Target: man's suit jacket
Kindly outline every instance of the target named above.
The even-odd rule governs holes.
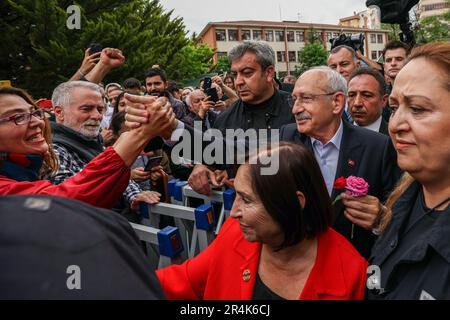
[[[198,255],[180,265],[173,265],[156,271],[162,287],[168,299],[173,300],[252,300],[261,251],[261,243],[246,241],[237,220],[230,217],[222,227],[218,236],[207,248]],[[339,299],[348,300],[363,299],[366,279],[367,263],[350,244],[346,239],[330,228],[318,237],[318,246],[316,260],[303,289],[298,298],[308,300],[335,300]]]
[[[379,130],[379,133],[381,133],[385,135],[389,136],[388,127],[388,122],[387,122],[383,119],[382,119]]]
[[[397,156],[389,137],[379,133],[352,125],[343,120],[343,131],[336,174],[335,178],[343,176],[347,178],[352,175],[363,178],[369,183],[369,190],[368,194],[377,197],[380,201],[384,201],[392,190],[400,176],[401,172],[397,165]],[[370,230],[366,230],[355,225],[353,239],[351,239],[352,224],[344,215],[344,207],[339,200],[335,205],[335,218],[334,229],[342,234],[357,248],[361,255],[368,259],[375,237]],[[313,148],[310,138],[297,130],[296,124],[290,124],[281,128],[280,137],[281,141],[289,141],[304,144],[313,152]],[[339,190],[333,190],[331,197],[333,200],[338,194]]]

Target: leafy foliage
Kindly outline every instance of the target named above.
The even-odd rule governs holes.
[[[323,47],[322,43],[316,42],[306,44],[304,48],[299,52],[299,58],[300,64],[296,65],[294,73],[295,76],[298,76],[305,71],[311,67],[315,66],[326,65],[327,63],[327,58],[328,54],[326,49]]]
[[[79,0],[75,2],[65,0],[0,0],[0,27],[2,31],[2,45],[0,49],[0,79],[10,79],[15,86],[26,89],[37,97],[50,96],[53,89],[58,83],[65,81],[73,75],[79,67],[83,58],[85,49],[92,43],[100,43],[105,47],[115,47],[122,50],[126,58],[125,65],[107,75],[106,82],[120,82],[129,77],[143,78],[145,73],[152,65],[157,64],[164,68],[170,78],[176,81],[192,78],[209,70],[213,50],[198,44],[187,38],[184,24],[181,17],[172,17],[172,11],[165,11],[158,0]],[[81,7],[81,30],[69,30],[65,24],[69,16],[65,9],[73,3]]]

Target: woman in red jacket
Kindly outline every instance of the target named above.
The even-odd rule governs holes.
[[[51,135],[49,123],[43,111],[37,107],[29,95],[23,90],[16,88],[0,88],[0,195],[23,194],[43,194],[74,198],[96,206],[110,208],[115,204],[128,184],[130,177],[130,166],[138,156],[150,139],[159,135],[169,135],[176,124],[174,115],[166,99],[155,101],[155,97],[128,97],[135,103],[146,105],[150,116],[150,122],[122,135],[113,146],[108,148],[93,160],[78,174],[58,185],[54,185],[46,180],[38,180],[44,175],[56,170],[57,162],[51,147]]]
[[[330,228],[332,220],[331,202],[319,167],[313,155],[303,146],[293,144],[283,143],[272,149],[271,159],[278,157],[279,169],[277,175],[261,175],[261,161],[250,161],[239,168],[234,184],[237,194],[231,213],[231,217],[224,224],[218,236],[206,250],[181,265],[174,265],[157,271],[158,277],[166,294],[169,299],[307,299],[363,299],[365,288],[367,263],[345,238]]]

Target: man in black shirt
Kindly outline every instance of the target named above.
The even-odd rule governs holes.
[[[259,138],[261,133],[260,129],[267,130],[266,139],[270,137],[271,130],[275,129],[276,133],[283,125],[294,122],[292,114],[292,101],[289,93],[276,90],[273,85],[275,57],[273,49],[266,42],[250,41],[245,41],[231,50],[228,57],[231,62],[231,73],[235,79],[235,86],[240,99],[225,110],[221,112],[215,121],[213,128],[218,130],[222,133],[222,137],[226,137],[230,128],[235,132],[239,129],[244,130],[255,129],[257,142],[260,143],[263,137]],[[203,194],[210,194],[212,190],[209,181],[214,185],[218,186],[223,182],[227,181],[228,176],[223,168],[230,169],[230,165],[240,163],[234,159],[233,163],[219,161],[227,166],[208,166],[201,164],[197,164],[189,178],[189,183],[194,190]],[[146,102],[144,97],[131,97],[126,94],[127,108],[127,125],[132,128],[147,121],[147,114],[144,110]],[[243,144],[245,152],[248,153],[248,147],[254,140],[243,140],[237,139],[237,143],[233,139],[224,141],[225,151],[223,155],[224,160],[229,149]],[[195,141],[194,129],[179,121],[178,129],[186,128]],[[190,148],[194,149],[195,143],[190,143]],[[175,139],[173,135],[172,140],[178,141],[179,134]],[[206,145],[204,142],[200,149],[205,149]],[[242,157],[241,153],[236,156]],[[196,154],[194,150],[191,154]]]
[[[294,121],[291,113],[292,103],[290,95],[285,92],[276,90],[273,85],[275,57],[273,49],[264,42],[246,41],[232,49],[229,54],[229,59],[231,63],[231,74],[235,79],[235,86],[240,99],[220,114],[217,118],[213,127],[221,131],[225,137],[225,129],[279,129],[283,125]],[[204,165],[197,164],[188,180],[191,187],[199,193],[210,194],[211,190],[209,180],[217,185],[221,184],[215,176],[225,177],[224,172],[216,172]]]

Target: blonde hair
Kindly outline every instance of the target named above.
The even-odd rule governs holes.
[[[40,173],[40,178],[41,178],[49,174],[53,174],[57,172],[58,168],[58,161],[56,156],[53,150],[52,141],[51,128],[48,119],[44,117],[45,126],[44,131],[44,137],[48,145],[48,154],[44,156],[44,161]],[[0,95],[15,95],[20,97],[28,103],[39,109],[39,108],[29,94],[25,91],[21,89],[12,87],[4,87],[0,89]]]

